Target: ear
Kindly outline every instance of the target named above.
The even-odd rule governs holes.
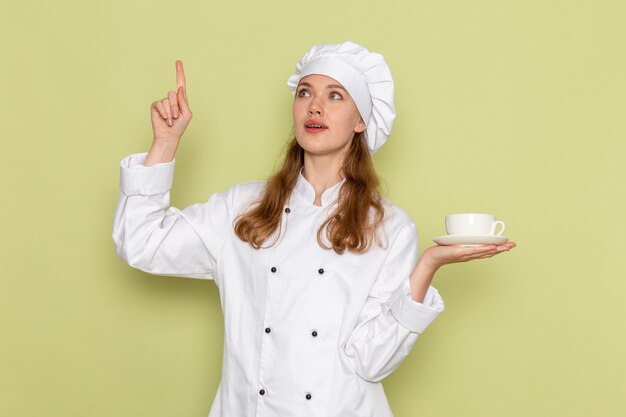
[[[366,125],[362,118],[361,116],[359,120],[354,129],[354,132],[358,133],[362,133],[366,129]]]

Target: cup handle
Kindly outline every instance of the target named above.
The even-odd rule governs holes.
[[[505,230],[505,223],[501,221],[494,221],[492,225],[491,234],[491,235],[496,236],[501,236]],[[500,230],[496,235],[495,231],[496,229],[498,224],[499,224],[502,226]]]

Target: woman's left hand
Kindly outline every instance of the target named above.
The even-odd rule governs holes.
[[[422,257],[427,259],[430,265],[436,269],[446,264],[461,262],[466,262],[475,259],[482,259],[492,257],[500,253],[510,250],[516,246],[515,242],[510,241],[500,245],[461,246],[452,245],[448,246],[441,246],[439,245],[430,247],[424,251]]]
[[[418,263],[410,276],[410,282],[412,298],[419,303],[423,302],[424,298],[437,270],[442,266],[446,264],[469,261],[475,259],[482,259],[491,257],[503,252],[508,251],[516,246],[515,242],[510,241],[501,245],[459,246],[433,246],[426,249],[420,258]]]

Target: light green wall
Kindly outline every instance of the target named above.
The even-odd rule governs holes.
[[[398,116],[393,136],[374,158],[392,201],[410,213],[419,228],[422,250],[443,232],[443,217],[452,212],[492,212],[507,223],[507,234],[519,247],[494,259],[444,267],[433,281],[446,302],[446,311],[428,328],[405,363],[384,383],[396,417],[574,416],[619,416],[626,410],[625,241],[625,107],[624,2],[613,1],[319,1],[223,2],[179,1],[35,2],[28,0],[3,5],[0,20],[1,152],[0,415],[62,417],[206,416],[220,379],[222,322],[217,289],[211,282],[150,276],[124,265],[115,254],[110,232],[118,191],[119,160],[127,154],[147,150],[151,141],[149,105],[175,87],[174,60],[183,59],[188,77],[188,94],[194,117],[179,149],[172,204],[183,207],[242,180],[263,178],[271,171],[291,128],[290,97],[285,84],[297,61],[311,45],[350,39],[386,56],[396,80]]]

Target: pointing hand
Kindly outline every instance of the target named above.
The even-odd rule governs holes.
[[[177,144],[189,123],[192,117],[192,113],[189,107],[186,91],[186,81],[182,61],[176,60],[176,72],[177,92],[169,91],[166,98],[156,101],[151,104],[151,116],[154,138],[155,142],[159,141],[163,141],[167,142],[172,141]]]

